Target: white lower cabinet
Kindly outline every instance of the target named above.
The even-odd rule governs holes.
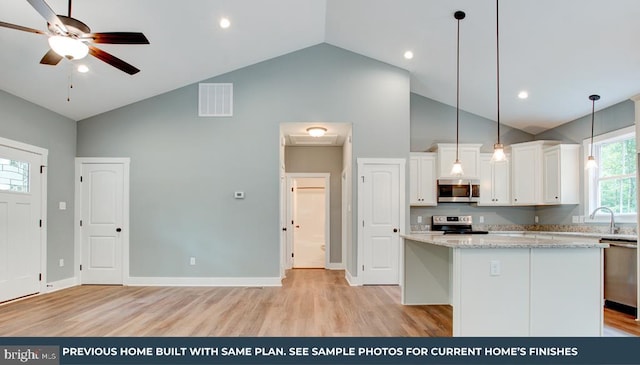
[[[480,159],[480,198],[478,204],[480,206],[511,206],[510,191],[510,182],[509,159],[497,162],[491,162],[492,154],[486,153],[482,153]]]
[[[458,249],[453,252],[453,278],[454,336],[601,336],[603,323],[602,304],[603,293],[602,289],[603,269],[602,262],[603,248],[528,248],[484,249]]]
[[[410,188],[409,195],[411,206],[433,206],[437,205],[436,185],[436,153],[411,153],[409,163],[409,184]]]

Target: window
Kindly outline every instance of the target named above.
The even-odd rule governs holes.
[[[611,209],[616,216],[616,221],[634,221],[637,213],[637,192],[636,171],[637,165],[636,158],[637,154],[636,149],[635,129],[633,126],[595,137],[594,136],[593,153],[598,165],[597,169],[585,172],[587,197],[586,216],[598,207],[606,207]],[[585,155],[590,154],[590,140],[585,140]]]
[[[28,193],[29,191],[29,163],[20,161],[12,160],[0,157],[0,191],[8,191]]]

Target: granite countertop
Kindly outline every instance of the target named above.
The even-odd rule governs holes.
[[[609,239],[628,240],[637,241],[637,235],[615,234],[608,234],[593,232],[565,232],[543,231],[492,231],[489,233],[498,235],[503,234],[514,234],[537,235],[566,236],[597,238],[602,239]]]
[[[570,241],[565,238],[561,240],[542,238],[529,237],[525,236],[520,237],[506,236],[502,234],[470,235],[458,235],[454,236],[448,235],[421,233],[401,235],[403,238],[414,241],[427,243],[454,248],[606,248],[610,246],[606,243],[588,242],[581,241],[579,237],[574,241]]]

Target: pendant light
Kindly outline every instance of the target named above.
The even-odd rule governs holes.
[[[589,98],[592,102],[591,125],[591,134],[590,153],[587,159],[585,166],[586,169],[594,169],[598,167],[597,163],[593,154],[593,148],[594,126],[595,103],[595,101],[601,99],[599,95],[594,94],[589,96]]]
[[[456,85],[456,158],[451,170],[451,176],[461,176],[464,174],[461,163],[459,159],[459,72],[460,38],[460,20],[464,19],[466,15],[463,11],[456,11],[454,14],[455,19],[457,19],[457,54]]]
[[[499,55],[499,21],[498,0],[496,0],[496,64],[497,106],[497,143],[494,144],[494,151],[490,162],[506,161],[506,156],[504,152],[504,145],[500,141],[500,88]]]

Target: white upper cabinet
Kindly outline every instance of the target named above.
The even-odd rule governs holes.
[[[563,144],[546,148],[543,153],[543,204],[579,204],[579,145],[567,144]]]
[[[512,205],[578,204],[579,200],[579,188],[578,184],[579,174],[578,168],[579,164],[579,145],[567,144],[560,144],[556,141],[546,141],[542,140],[511,145],[511,167]]]
[[[409,163],[410,206],[433,206],[437,205],[436,186],[436,153],[411,153]]]
[[[542,153],[544,141],[529,142],[511,145],[511,156],[512,162],[511,166],[512,188],[512,205],[539,205],[542,201],[542,185],[541,181],[542,169]]]
[[[510,191],[510,175],[509,163],[510,155],[506,161],[491,162],[492,153],[482,153],[480,157],[480,197],[478,205],[495,206],[511,206]]]
[[[480,179],[480,150],[481,144],[459,144],[458,154],[464,173],[462,178]],[[456,144],[443,143],[437,144],[438,166],[438,178],[461,178],[457,176],[451,176],[451,169],[456,159]]]

